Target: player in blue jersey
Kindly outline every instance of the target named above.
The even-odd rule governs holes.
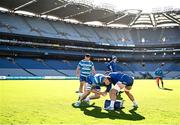
[[[87,76],[91,74],[95,74],[96,73],[93,62],[91,61],[90,60],[90,54],[87,53],[87,55],[86,53],[84,59],[80,61],[77,67],[76,72],[76,76],[79,77],[80,81],[80,84],[78,92],[81,94],[82,92],[83,94],[83,89],[86,89],[84,88],[83,87],[86,82]]]
[[[108,74],[110,76],[110,80],[113,85],[114,83],[114,87],[111,89],[109,95],[110,93],[110,100],[111,98],[110,107],[109,105],[106,109],[105,107],[105,110],[114,110],[114,104],[116,100],[117,94],[121,89],[124,89],[124,91],[129,98],[133,103],[133,107],[137,108],[138,106],[137,102],[136,102],[134,97],[130,91],[132,87],[134,80],[134,78],[125,74],[124,74],[117,72],[113,72]]]
[[[113,72],[117,72],[117,62],[116,64],[117,60],[117,57],[113,55],[112,58],[112,59],[107,65],[108,71]]]
[[[163,76],[163,72],[161,68],[157,68],[155,72],[156,80],[156,81],[158,88],[160,88],[159,83],[160,80],[161,82],[162,88],[164,88]]]
[[[90,75],[87,77],[86,90],[80,97],[78,101],[75,103],[75,107],[76,105],[77,107],[80,106],[81,102],[84,101],[88,102],[93,99],[99,99],[101,95],[104,96],[108,93],[111,88],[110,83],[109,76],[106,76],[102,74],[98,74],[94,75]],[[101,90],[100,86],[106,86],[106,90],[105,92],[101,92]],[[89,97],[87,97],[92,91],[95,94]]]

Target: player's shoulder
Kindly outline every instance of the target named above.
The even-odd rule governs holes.
[[[93,65],[93,62],[91,60],[87,62],[90,64]]]
[[[109,62],[107,63],[111,64],[114,62],[112,60]]]
[[[94,63],[90,60],[89,61],[90,63]]]
[[[79,63],[82,63],[83,61],[84,60],[80,60]]]
[[[87,61],[83,59],[78,62],[82,64],[87,63]]]

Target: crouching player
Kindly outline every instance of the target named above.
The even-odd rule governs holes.
[[[104,96],[105,96],[110,89],[111,88],[110,83],[109,76],[106,76],[102,74],[97,74],[95,75],[90,75],[87,77],[86,90],[80,97],[78,101],[75,104],[76,107],[79,107],[82,101],[84,101],[88,102],[93,99],[99,99],[101,95]],[[101,92],[101,90],[100,86],[106,86],[106,90],[105,92]],[[92,91],[95,94],[89,97],[87,97]]]
[[[133,103],[133,107],[137,108],[138,106],[137,102],[136,102],[134,97],[130,92],[131,89],[134,81],[134,78],[125,74],[124,74],[117,72],[111,72],[113,73],[109,73],[111,83],[114,84],[114,88],[111,89],[109,94],[110,96],[110,101],[111,99],[110,106],[106,107],[105,110],[114,110],[114,104],[116,100],[117,96],[117,94],[120,90],[124,88],[124,91],[129,98]]]

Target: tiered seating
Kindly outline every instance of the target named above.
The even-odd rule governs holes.
[[[8,46],[9,50],[11,51],[15,51],[28,52],[39,52],[38,49],[31,47],[26,47],[12,46]]]
[[[73,40],[78,40],[82,41],[82,40],[79,35],[73,28],[70,24],[66,24],[62,22],[50,22],[51,26],[57,31],[57,34],[61,37],[59,38]],[[84,38],[83,40],[85,40]]]
[[[70,24],[60,21],[51,21],[43,19],[36,17],[27,17],[9,14],[0,13],[0,33],[9,33],[34,36],[39,36],[47,38],[54,38],[61,39],[78,41],[91,42],[98,44],[107,44],[116,46],[119,45],[125,46],[137,44],[141,44],[142,42],[142,38],[144,38],[145,43],[148,44],[162,43],[162,39],[165,38],[166,44],[177,43],[180,39],[180,32],[179,28],[169,28],[161,29],[163,28],[151,29],[114,29],[101,27],[95,28],[77,24]]]
[[[31,29],[31,31],[35,31],[37,32],[44,37],[54,37],[53,35],[58,33],[49,25],[51,24],[48,24],[48,22],[42,19],[38,18],[25,17],[24,19],[27,24],[28,24]]]
[[[57,39],[67,41],[76,41],[83,44],[86,42],[91,42],[94,44],[104,44],[115,46],[129,46],[137,44],[142,44],[142,37],[145,40],[143,44],[157,44],[161,43],[165,44],[180,43],[180,30],[176,27],[172,28],[142,29],[134,29],[136,28],[128,29],[129,28],[121,29],[99,27],[95,27],[87,26],[80,24],[76,24],[66,23],[62,21],[53,21],[43,19],[36,17],[27,17],[14,14],[0,13],[0,34],[9,34],[25,36],[28,38],[44,38],[47,40],[51,39],[55,40]],[[49,75],[63,75],[67,74],[74,77],[78,61],[71,61],[53,60],[49,59],[45,60],[40,60],[38,61],[34,59],[17,58],[14,60],[8,60],[4,57],[0,59],[0,75],[25,75],[29,76],[34,75],[40,76]],[[28,47],[4,45],[0,45],[0,51],[3,52],[7,51],[12,53],[16,51],[21,52],[43,53],[65,55],[72,55],[83,56],[83,51],[66,50],[60,50],[51,48],[41,47]],[[127,62],[126,66],[122,62],[118,62],[118,70],[124,72],[128,74],[133,74],[139,76],[143,72],[148,72],[152,74],[152,76],[156,68],[161,66],[161,62],[145,62],[144,66],[138,62]],[[179,62],[166,62],[162,68],[167,74],[167,78],[171,77],[178,76],[180,71],[180,66]],[[95,67],[97,71],[102,73],[106,70],[106,64],[101,62],[94,62]],[[104,52],[100,52],[90,51],[94,57],[111,57],[112,53]],[[127,57],[125,58],[136,56],[137,58],[141,58],[141,54],[138,55],[126,53],[118,53],[117,56],[120,57]],[[172,55],[167,54],[166,57],[171,57]],[[179,58],[178,57],[178,54],[172,56]],[[163,38],[165,42],[162,42]]]
[[[9,59],[6,58],[0,58],[0,76],[32,76],[32,75],[25,71],[17,65],[16,65],[15,61],[14,63],[12,59],[7,60]]]
[[[63,75],[61,74],[53,69],[52,69],[46,65],[42,63],[44,62],[43,61],[39,61],[31,59],[25,59],[19,58],[15,60],[18,65],[19,63],[19,65],[27,70],[32,73],[38,76],[56,76]]]
[[[30,76],[34,75],[39,76],[65,76],[63,75],[72,76],[76,76],[75,71],[79,62],[79,61],[58,60],[52,59],[48,59],[44,60],[40,59],[20,58],[16,58],[14,59],[10,58],[8,59],[4,57],[5,58],[0,58],[0,75],[5,76]],[[163,69],[165,74],[165,78],[174,78],[179,76],[180,74],[180,68],[179,63],[173,63],[169,62],[165,63],[162,67],[161,66],[161,63],[149,62],[146,63],[144,67],[143,67],[141,63],[128,63],[124,64],[121,62],[118,63],[118,71],[140,78],[145,73],[150,73],[152,77],[155,77],[154,72],[157,67],[160,67]],[[107,70],[106,63],[102,62],[94,62],[95,70],[96,68],[97,73],[103,73]]]
[[[98,41],[99,39],[97,35],[96,33],[95,35],[95,32],[86,26],[77,26],[79,25],[75,26],[72,25],[73,27],[77,32],[80,36],[80,37],[89,41],[92,42]]]
[[[0,32],[11,33],[17,34],[28,35],[38,36],[37,32],[31,31],[31,29],[26,23],[24,20],[24,17],[13,15],[8,14],[4,14],[0,13]]]

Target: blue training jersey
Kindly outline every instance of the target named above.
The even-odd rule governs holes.
[[[91,74],[92,70],[92,69],[94,66],[93,62],[91,61],[89,61],[81,60],[78,65],[80,68],[80,76],[82,76],[86,77]]]
[[[113,72],[108,75],[111,77],[111,83],[115,85],[116,83],[120,82],[125,85],[128,86],[132,86],[133,85],[133,81],[134,81],[133,77],[127,75],[122,73],[117,72]]]
[[[156,68],[155,75],[159,77],[163,77],[163,72],[161,68],[158,68],[157,70]]]
[[[107,86],[105,85],[103,81],[105,77],[105,75],[101,74],[97,74],[95,75],[89,75],[87,78],[87,83],[100,88],[100,86],[106,86],[106,92],[109,92],[111,88],[111,84]]]
[[[115,62],[111,61],[107,64],[107,66],[108,70],[112,72],[116,72],[117,70],[117,64]]]
[[[103,74],[98,74],[94,75],[89,75],[87,78],[88,85],[89,84],[93,85],[91,84],[98,85],[99,86],[104,84],[103,81],[105,77]]]

